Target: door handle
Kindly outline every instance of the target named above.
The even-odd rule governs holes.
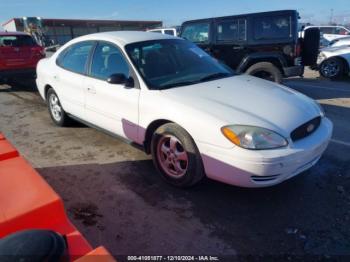
[[[233,46],[233,49],[236,50],[241,50],[245,48],[242,46]]]
[[[87,88],[87,92],[88,92],[92,94],[96,94],[96,89],[94,87],[90,86],[88,87]]]
[[[212,49],[209,47],[208,47],[204,49],[205,52],[210,53],[212,52]]]

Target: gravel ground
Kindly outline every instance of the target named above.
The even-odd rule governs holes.
[[[103,245],[115,255],[197,255],[208,254],[220,256],[231,255],[278,256],[282,255],[313,256],[318,255],[322,258],[335,255],[345,260],[350,252],[350,81],[334,82],[320,79],[312,72],[307,72],[306,77],[286,80],[287,85],[319,101],[324,107],[327,115],[333,122],[335,127],[333,139],[324,156],[316,166],[293,179],[275,187],[263,189],[243,189],[211,181],[189,190],[176,189],[164,183],[156,173],[148,156],[141,151],[96,130],[80,125],[69,128],[58,128],[52,124],[45,105],[31,83],[22,83],[12,87],[0,85],[0,129],[48,182],[63,198],[69,217],[93,246]]]

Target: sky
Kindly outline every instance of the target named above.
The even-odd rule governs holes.
[[[246,13],[284,9],[295,9],[299,11],[303,22],[310,22],[314,24],[324,24],[330,21],[332,11],[333,9],[333,21],[339,23],[350,24],[350,0],[240,0],[136,0],[100,0],[98,1],[86,0],[0,0],[0,25],[13,17],[34,16],[39,16],[45,18],[97,19],[128,20],[162,20],[166,26],[179,25],[184,21],[192,19],[230,15]]]

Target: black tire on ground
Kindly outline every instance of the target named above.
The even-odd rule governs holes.
[[[301,50],[302,62],[304,66],[312,66],[316,64],[317,62],[317,58],[319,53],[320,41],[320,30],[317,28],[309,28],[304,31],[304,37],[301,41]]]
[[[5,237],[1,239],[0,246],[0,256],[2,262],[21,261],[67,261],[68,256],[67,245],[64,237],[58,233],[53,231],[45,230],[35,230],[29,230],[19,231]]]
[[[152,140],[151,147],[151,151],[154,165],[162,177],[167,182],[172,185],[179,187],[189,187],[197,184],[204,179],[205,175],[203,166],[202,159],[195,143],[191,136],[183,128],[176,124],[172,123],[168,123],[158,128],[153,135]],[[162,139],[168,136],[172,136],[176,138],[180,142],[183,149],[187,154],[187,160],[188,158],[186,173],[179,178],[168,175],[164,170],[160,162],[160,157],[158,153],[158,148]]]
[[[56,125],[61,127],[70,126],[72,122],[72,120],[63,109],[60,102],[58,97],[53,88],[50,88],[47,92],[47,96],[46,94],[47,99],[47,103],[49,112],[52,120]],[[61,110],[61,116],[59,119],[55,118],[54,113],[53,113],[50,100],[54,95],[57,99],[58,106],[60,106]]]
[[[281,83],[282,81],[282,74],[279,68],[278,68],[273,64],[269,62],[259,62],[251,66],[246,70],[246,74],[247,74],[261,78],[272,81],[277,83]]]
[[[341,59],[334,57],[332,57],[322,62],[319,69],[321,76],[333,80],[337,80],[343,78],[345,75],[346,68],[343,61]]]

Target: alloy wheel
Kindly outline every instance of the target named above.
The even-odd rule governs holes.
[[[62,108],[59,102],[59,100],[56,94],[51,94],[49,98],[49,102],[50,110],[54,119],[58,122],[61,121],[62,117]]]
[[[321,68],[323,75],[327,77],[328,78],[334,77],[338,75],[340,71],[340,66],[338,62],[336,61],[326,61],[322,64]]]
[[[187,171],[188,167],[188,156],[181,142],[174,136],[171,135],[161,136],[157,145],[157,159],[161,168],[168,176],[179,179],[185,175]]]

